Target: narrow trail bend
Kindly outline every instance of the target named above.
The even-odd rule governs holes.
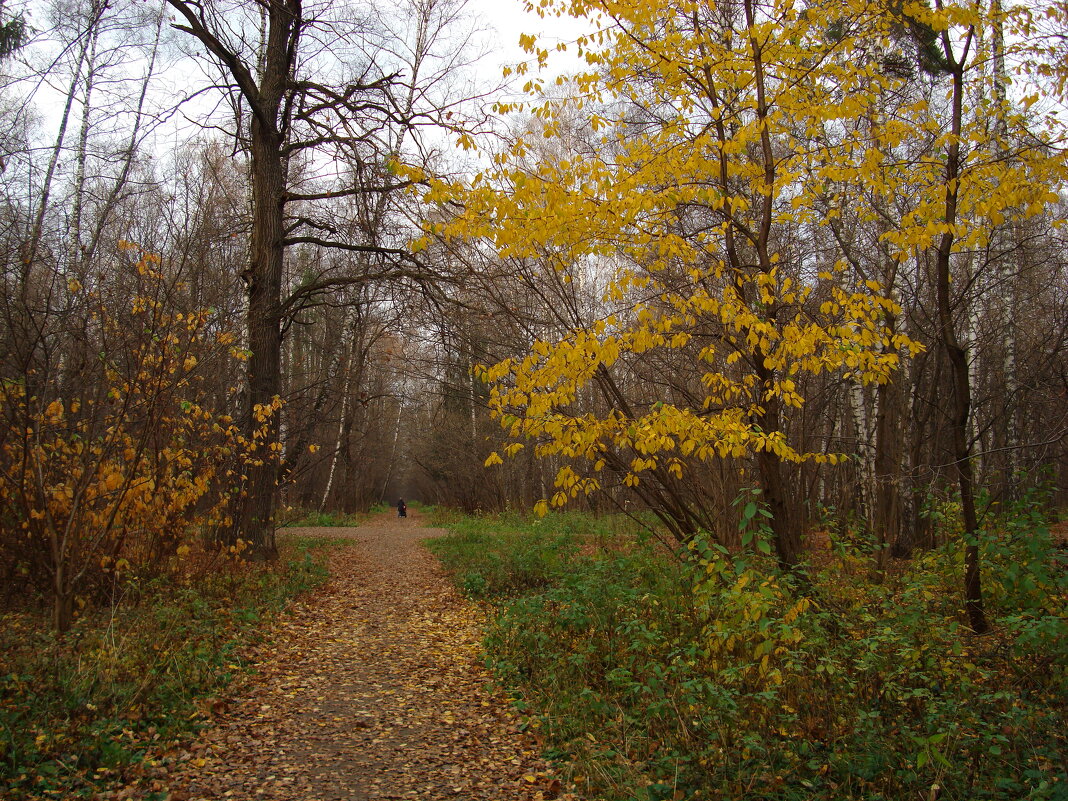
[[[269,651],[257,667],[257,675],[183,756],[182,767],[170,775],[169,800],[270,799],[277,801],[377,801],[381,799],[533,801],[558,797],[560,784],[551,778],[534,739],[521,731],[506,699],[486,689],[490,678],[478,658],[479,612],[453,589],[434,558],[418,542],[443,530],[423,528],[418,513],[404,519],[383,515],[358,528],[300,529],[299,534],[348,538],[354,542],[331,550],[329,584],[295,606],[275,627]]]

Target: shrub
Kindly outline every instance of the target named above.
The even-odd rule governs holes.
[[[201,538],[230,525],[226,506],[242,489],[242,466],[255,459],[273,458],[262,453],[262,432],[245,439],[228,416],[213,412],[201,383],[207,361],[229,361],[233,336],[216,330],[211,310],[183,313],[168,312],[167,297],[173,288],[158,271],[158,257],[138,251],[128,309],[112,309],[93,292],[72,281],[72,290],[85,314],[79,354],[65,366],[44,364],[0,377],[0,564],[6,569],[5,584],[23,595],[45,594],[53,604],[53,624],[60,632],[69,628],[81,607],[109,601],[129,580],[142,580],[166,571]],[[277,410],[277,406],[255,410],[262,424]]]
[[[925,554],[880,585],[850,579],[834,559],[802,581],[778,572],[773,559],[760,553],[732,554],[697,539],[687,560],[643,545],[556,560],[553,535],[542,531],[524,546],[514,542],[529,523],[499,534],[485,530],[445,558],[461,581],[508,587],[508,592],[481,592],[497,604],[486,642],[489,662],[543,731],[552,756],[571,760],[589,795],[609,799],[724,798],[771,799],[956,799],[1066,799],[1068,624],[1068,572],[1039,520],[1020,512],[983,539],[994,634],[979,639],[968,633],[957,589],[960,549],[953,544]],[[531,559],[523,547],[538,551],[538,563],[554,565],[539,583],[490,579],[522,573]]]

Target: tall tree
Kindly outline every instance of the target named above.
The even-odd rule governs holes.
[[[971,628],[978,634],[987,630],[982,594],[980,566],[981,549],[974,448],[974,307],[969,301],[969,287],[979,282],[982,270],[997,270],[997,259],[981,259],[1003,223],[1035,216],[1060,199],[1052,187],[1065,178],[1065,153],[1050,145],[1058,138],[1057,125],[1031,119],[1024,109],[1009,111],[1001,84],[1006,54],[1002,31],[1005,13],[998,2],[987,8],[973,4],[939,4],[935,10],[920,2],[896,13],[907,26],[933,80],[946,85],[946,105],[915,104],[912,128],[933,133],[929,147],[934,156],[912,164],[895,179],[908,184],[913,194],[911,206],[894,229],[884,235],[901,263],[918,255],[933,273],[938,340],[947,358],[953,397],[948,414],[953,466],[962,509],[964,545],[964,603]],[[1034,44],[1022,40],[1016,47],[1016,59],[1026,59]],[[988,59],[1002,64],[993,72],[983,69]],[[983,41],[996,44],[993,55],[982,47]],[[998,124],[987,124],[992,115]]]
[[[500,169],[460,195],[467,209],[446,233],[487,238],[505,257],[545,257],[560,272],[589,261],[610,274],[602,318],[548,341],[537,341],[531,354],[490,367],[486,376],[496,384],[491,400],[512,432],[537,441],[539,454],[564,458],[551,504],[600,488],[599,473],[606,468],[621,471],[625,484],[648,496],[676,534],[688,540],[701,524],[678,482],[695,464],[723,459],[747,460],[770,509],[774,549],[783,565],[792,568],[801,558],[800,522],[783,463],[836,460],[836,455],[804,452],[786,437],[786,418],[804,405],[799,376],[820,373],[853,374],[864,381],[884,381],[907,339],[887,334],[882,317],[895,306],[873,288],[846,286],[829,270],[813,276],[793,233],[806,214],[795,202],[811,142],[808,132],[822,120],[851,119],[871,104],[872,91],[842,95],[836,88],[850,79],[849,51],[876,21],[872,9],[857,2],[844,17],[841,4],[764,3],[748,0],[736,3],[569,3],[547,9],[588,17],[598,29],[577,42],[591,70],[574,78],[577,106],[594,108],[590,128],[601,137],[598,150],[587,159],[548,157],[529,168],[522,162],[531,146],[522,139],[500,163]],[[560,104],[536,105],[546,136],[560,135]],[[620,369],[641,363],[648,381],[638,393],[625,391]],[[604,414],[589,413],[577,400],[587,385],[596,386],[607,408]],[[686,391],[671,376],[682,363],[696,379]],[[667,397],[657,389],[666,383],[681,390]],[[825,35],[837,25],[841,36]],[[830,171],[812,181],[829,181]]]
[[[225,3],[166,0],[180,17],[175,27],[197,39],[223,75],[242,124],[247,109],[247,127],[236,130],[249,153],[251,215],[248,265],[242,275],[246,285],[248,350],[247,405],[244,414],[246,437],[260,431],[262,456],[248,464],[246,496],[234,533],[250,541],[255,558],[273,559],[275,491],[279,476],[279,397],[281,390],[281,343],[289,321],[309,302],[341,285],[393,278],[434,279],[434,272],[423,267],[401,243],[385,241],[360,227],[312,213],[316,204],[347,198],[378,198],[406,187],[390,167],[399,143],[389,132],[447,120],[453,98],[442,99],[425,88],[443,80],[439,73],[420,71],[457,9],[457,4],[432,0],[419,4],[417,16],[442,24],[424,26],[413,59],[405,69],[360,26],[357,8],[337,5],[306,9],[299,0],[271,0]],[[295,245],[333,248],[361,256],[354,271],[312,276],[286,295],[283,285],[285,253]],[[318,172],[325,164],[346,166],[323,181]]]
[[[8,57],[17,50],[26,42],[27,28],[24,16],[21,12],[10,16],[4,14],[4,3],[0,2],[0,59]]]

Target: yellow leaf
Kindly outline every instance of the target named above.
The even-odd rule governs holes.
[[[57,399],[51,402],[45,410],[45,417],[47,422],[55,423],[62,419],[64,408],[62,401]]]

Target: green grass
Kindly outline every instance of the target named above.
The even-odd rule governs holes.
[[[595,536],[571,518],[454,520],[451,535],[432,543],[462,589],[495,605],[485,644],[490,664],[541,733],[550,756],[567,764],[583,795],[592,799],[858,799],[998,799],[1068,799],[1068,615],[1068,570],[1039,519],[1025,513],[1003,522],[985,541],[987,596],[994,634],[976,639],[963,626],[958,585],[962,568],[959,543],[922,556],[882,585],[871,584],[864,554],[827,554],[803,589],[779,574],[767,557],[728,558],[715,548],[700,544],[686,563],[640,542],[625,548],[589,547]]]
[[[346,513],[337,511],[321,511],[311,509],[293,508],[287,509],[281,514],[282,520],[281,525],[288,527],[354,527],[363,524],[371,517],[379,514],[396,512],[395,506],[389,503],[380,502],[374,504],[365,512]],[[408,507],[428,514],[433,512],[434,507],[424,506],[416,502],[410,502]]]
[[[111,609],[84,613],[62,639],[51,632],[46,614],[38,610],[6,613],[0,624],[0,798],[89,798],[107,782],[152,774],[143,762],[149,749],[191,734],[210,716],[211,700],[248,670],[247,652],[258,641],[262,621],[284,607],[291,598],[322,583],[327,576],[320,542],[291,538],[284,540],[279,564],[270,568],[232,561],[184,578],[129,584],[122,602]]]
[[[615,548],[619,544],[618,522],[614,528],[606,520],[579,513],[558,513],[543,519],[510,513],[478,517],[471,517],[448,510],[439,510],[431,517],[435,526],[449,528],[449,537],[430,540],[427,544],[454,576],[460,587],[472,598],[491,599],[516,596],[555,583],[577,561],[580,545],[596,549]]]
[[[367,516],[366,514],[354,513],[349,514],[335,511],[320,512],[316,510],[307,510],[295,509],[288,511],[282,524],[286,527],[351,527],[358,526]]]

